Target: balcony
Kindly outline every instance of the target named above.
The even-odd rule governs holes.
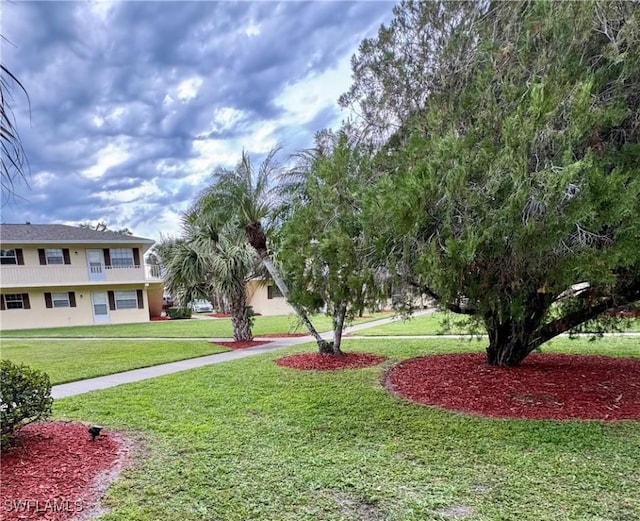
[[[152,265],[129,267],[97,266],[88,267],[56,266],[51,265],[38,267],[20,266],[11,266],[3,265],[0,269],[0,284],[3,288],[12,287],[68,286],[75,285],[159,282],[163,280],[160,266]]]

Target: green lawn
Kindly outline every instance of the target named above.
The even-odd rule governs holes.
[[[438,312],[428,314],[409,318],[405,320],[399,319],[392,323],[370,328],[357,332],[357,336],[385,336],[404,335],[408,336],[417,335],[462,334],[466,334],[468,332],[462,324],[466,319],[459,315],[454,315],[450,313]]]
[[[466,319],[464,316],[451,313],[439,312],[413,317],[407,320],[399,320],[392,323],[370,328],[357,332],[358,336],[412,336],[419,335],[466,334],[470,331],[465,327]],[[640,319],[635,319],[626,321],[621,324],[621,330],[629,332],[640,332]],[[476,332],[480,334],[485,334],[486,330],[480,325],[481,329]]]
[[[29,340],[3,340],[1,348],[1,357],[17,363],[24,363],[32,367],[47,372],[52,384],[56,384],[105,375],[180,360],[228,351],[227,348],[211,344],[205,341],[156,340],[152,341],[146,340],[53,340],[49,342]]]
[[[272,360],[287,353],[313,349],[312,344],[56,401],[55,416],[103,424],[107,433],[112,429],[126,430],[145,440],[144,456],[112,485],[105,502],[112,510],[103,520],[141,521],[166,519],[235,521],[362,520],[411,521],[465,519],[476,521],[605,520],[640,520],[640,497],[637,492],[640,463],[640,422],[568,422],[483,419],[412,404],[389,393],[380,385],[385,371],[392,362],[426,353],[482,350],[485,342],[444,339],[426,340],[346,340],[344,349],[378,352],[392,359],[379,367],[337,372],[304,372],[278,367]],[[613,355],[640,355],[639,339],[619,338],[595,342],[564,339],[553,342],[546,350],[572,350]]]
[[[232,328],[230,318],[212,320],[202,319],[197,319],[158,321],[136,324],[118,324],[49,328],[23,330],[17,331],[2,331],[2,338],[31,338],[35,337],[52,338],[189,338],[233,337]],[[286,316],[256,316],[253,331],[255,336],[266,334],[296,332],[306,332],[305,327],[301,326],[295,314]],[[313,325],[321,332],[331,330],[331,319],[325,315],[319,314],[312,317]],[[387,312],[368,316],[355,320],[354,323],[361,323],[393,315],[393,313]]]

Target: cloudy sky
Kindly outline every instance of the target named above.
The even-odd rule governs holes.
[[[346,115],[335,101],[350,85],[350,58],[364,37],[375,35],[381,23],[390,21],[393,3],[379,1],[357,2],[186,2],[144,1],[110,2],[28,1],[2,4],[1,33],[12,43],[2,42],[2,62],[21,80],[30,95],[31,105],[19,91],[14,91],[13,109],[30,167],[29,185],[16,186],[17,197],[2,207],[2,223],[77,223],[104,221],[112,228],[128,227],[137,235],[158,239],[161,234],[177,234],[180,211],[186,209],[216,166],[234,167],[244,147],[256,162],[276,143],[285,144],[285,155],[312,145],[313,133],[323,128],[336,127]]]

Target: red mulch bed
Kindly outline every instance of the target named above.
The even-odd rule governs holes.
[[[576,419],[588,419],[610,421],[627,419],[640,420],[640,358],[624,358],[554,354],[532,354],[517,368],[493,367],[486,365],[484,354],[447,354],[420,357],[402,362],[388,372],[386,382],[388,388],[400,395],[416,402],[471,414],[496,418],[551,419],[555,420]]]
[[[283,357],[275,361],[280,366],[304,370],[331,370],[352,369],[376,365],[386,359],[386,357],[368,353],[347,353],[343,355],[335,355],[315,353],[304,353]]]
[[[296,332],[294,333],[275,333],[259,335],[258,336],[265,338],[282,338],[299,337],[308,336],[309,334],[310,333],[300,332]]]
[[[227,347],[233,350],[250,348],[270,343],[270,341],[214,341],[213,344],[222,346]]]
[[[85,425],[67,422],[47,422],[31,424],[21,429],[16,436],[15,444],[2,452],[0,474],[2,485],[0,496],[0,519],[5,521],[24,520],[69,520],[87,516],[91,512],[99,513],[98,499],[105,492],[107,483],[114,479],[128,452],[125,441],[121,437],[103,430],[93,443]]]
[[[154,321],[162,321],[169,320],[171,319],[167,316],[154,316],[149,320]]]
[[[208,316],[215,318],[230,318],[232,314],[217,312],[215,313],[208,314]],[[254,316],[261,316],[261,314],[259,313],[254,313]]]

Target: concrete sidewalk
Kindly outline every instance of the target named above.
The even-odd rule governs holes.
[[[57,399],[108,388],[127,383],[131,383],[217,363],[226,362],[277,350],[304,342],[308,342],[311,337],[296,337],[283,339],[260,346],[189,359],[98,377],[52,386],[52,398]],[[225,341],[229,341],[228,337]]]
[[[300,344],[315,341],[311,335],[302,337],[272,338],[255,337],[255,340],[268,340],[270,343],[260,346],[178,361],[89,379],[52,386],[52,398],[58,399],[112,387],[123,384],[140,381],[213,364],[226,362],[273,351]],[[390,317],[348,327],[344,329],[345,334],[393,322],[402,319],[395,317]],[[219,339],[204,338],[192,340],[211,341],[219,340],[229,342],[229,338]],[[434,309],[418,311],[414,316],[432,313]],[[331,331],[320,335],[326,339],[330,339],[332,335]],[[69,340],[67,339],[41,339],[45,340]],[[178,340],[174,338],[168,338],[164,340]],[[125,337],[117,340],[127,340]],[[100,340],[95,338],[86,340]]]

